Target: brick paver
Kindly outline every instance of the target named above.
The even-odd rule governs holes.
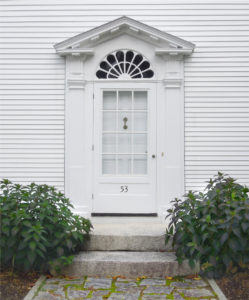
[[[71,300],[89,299],[96,300],[109,300],[122,299],[126,300],[165,299],[183,300],[206,299],[218,299],[213,290],[205,280],[186,279],[183,277],[178,277],[170,279],[145,278],[129,279],[116,277],[114,278],[95,278],[91,277],[75,278],[57,278],[55,277],[46,279],[41,285],[33,300],[58,300],[62,299]]]

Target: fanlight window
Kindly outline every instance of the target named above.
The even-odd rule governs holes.
[[[105,59],[101,61],[98,71],[96,72],[96,76],[100,79],[132,79],[147,78],[151,78],[154,76],[154,72],[150,68],[150,64],[146,58],[140,54],[134,51],[128,50],[119,50],[107,55]]]

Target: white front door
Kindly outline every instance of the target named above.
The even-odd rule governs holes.
[[[93,166],[94,170],[93,203],[92,213],[143,214],[147,214],[156,213],[156,88],[154,83],[116,83],[110,82],[108,83],[96,83],[94,87],[94,137]]]

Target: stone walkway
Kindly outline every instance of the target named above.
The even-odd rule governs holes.
[[[126,300],[161,299],[169,299],[182,300],[186,299],[190,300],[199,299],[207,299],[211,300],[218,299],[214,292],[207,282],[202,279],[188,279],[181,277],[172,278],[167,276],[166,279],[153,279],[145,278],[129,279],[117,277],[111,278],[94,278],[90,277],[78,278],[59,278],[53,277],[45,280],[41,285],[33,300],[51,300],[68,299],[73,300],[88,299],[101,300],[105,299],[112,300],[118,300],[122,299]]]

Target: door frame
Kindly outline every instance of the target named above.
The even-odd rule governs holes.
[[[100,166],[97,169],[96,165],[101,163],[99,159],[100,158],[96,159],[96,154],[97,147],[96,143],[96,139],[98,139],[101,132],[97,133],[95,126],[99,123],[99,125],[101,121],[96,120],[96,114],[98,114],[97,118],[102,118],[100,110],[100,103],[96,103],[98,96],[102,98],[102,91],[105,90],[147,90],[151,101],[155,100],[154,104],[150,104],[148,109],[152,110],[149,114],[148,126],[150,123],[153,127],[153,133],[156,135],[152,135],[151,139],[151,145],[148,145],[148,155],[147,159],[152,161],[149,162],[148,166],[150,169],[151,175],[151,179],[140,176],[137,177],[137,183],[151,183],[151,187],[149,186],[152,189],[151,194],[153,194],[153,207],[149,213],[152,214],[156,214],[158,205],[157,200],[157,159],[150,160],[153,153],[157,156],[157,86],[157,82],[146,82],[146,83],[142,80],[111,80],[111,83],[108,79],[104,81],[95,81],[93,84],[94,101],[93,102],[93,141],[92,164],[93,168],[92,177],[92,191],[93,189],[92,199],[91,212],[94,213],[94,201],[97,196],[97,190],[98,182],[100,179],[101,183],[108,182],[111,178],[105,178],[100,175],[102,174],[95,174],[96,170],[99,170]],[[113,178],[113,183],[118,182],[122,179],[129,183],[135,184],[134,182],[134,178],[127,176],[127,179],[124,175],[123,178]],[[137,210],[134,214],[140,214]],[[143,210],[141,210],[141,214],[144,214]],[[111,209],[109,213],[113,213]],[[122,211],[118,212],[119,215]],[[128,212],[129,215],[131,212]]]
[[[85,217],[90,217],[92,210],[92,175],[91,171],[92,165],[92,131],[88,129],[93,125],[93,86],[95,82],[106,82],[106,80],[91,78],[92,69],[95,69],[95,61],[90,60],[85,62],[82,57],[70,56],[66,56],[66,79],[65,102],[65,193],[74,206],[74,212]],[[181,197],[184,193],[184,65],[183,56],[172,56],[165,54],[161,60],[158,56],[154,66],[160,74],[156,80],[143,80],[142,83],[156,83],[157,89],[157,120],[160,125],[157,129],[157,212],[163,219],[167,213],[167,209],[171,206],[170,201],[176,197]],[[76,74],[90,74],[88,79]],[[136,82],[134,79],[132,80],[125,80],[126,83]],[[109,84],[118,80],[108,80]]]

